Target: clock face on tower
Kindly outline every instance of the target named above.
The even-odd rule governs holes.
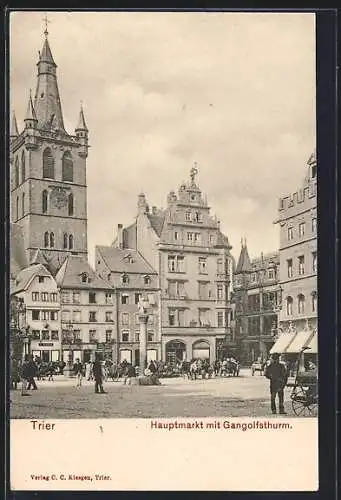
[[[61,209],[68,205],[68,197],[66,191],[66,190],[61,187],[53,187],[51,193],[51,198],[50,198],[52,203],[56,208]]]

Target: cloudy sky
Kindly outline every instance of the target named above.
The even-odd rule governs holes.
[[[144,190],[150,205],[165,207],[167,193],[189,178],[190,167],[197,161],[199,170],[198,182],[215,214],[220,218],[222,230],[229,236],[235,257],[239,253],[241,237],[247,237],[250,256],[278,249],[278,229],[272,224],[276,216],[279,196],[295,190],[302,182],[307,161],[315,145],[315,19],[313,14],[257,13],[81,13],[49,12],[49,41],[56,64],[65,125],[70,134],[74,132],[82,99],[91,143],[87,171],[88,189],[89,253],[92,260],[94,245],[111,243],[118,223],[130,224],[136,214],[137,194]],[[10,72],[11,108],[15,110],[20,130],[22,128],[30,88],[35,89],[38,52],[43,46],[44,12],[15,12],[10,15]]]

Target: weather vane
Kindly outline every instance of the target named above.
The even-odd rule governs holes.
[[[46,13],[45,14],[45,18],[44,16],[43,20],[45,24],[45,29],[44,34],[47,39],[48,33],[48,23],[52,22],[48,20]]]

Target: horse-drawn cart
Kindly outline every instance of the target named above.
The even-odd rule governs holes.
[[[317,416],[318,410],[318,378],[317,369],[307,371],[297,371],[291,395],[292,407],[296,416]]]

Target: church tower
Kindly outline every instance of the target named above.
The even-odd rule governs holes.
[[[77,126],[74,135],[69,134],[65,129],[56,73],[57,66],[53,58],[48,39],[48,33],[46,28],[43,48],[39,55],[36,91],[33,99],[30,91],[23,130],[19,132],[16,119],[13,112],[10,136],[11,160],[11,221],[22,228],[24,247],[30,263],[39,249],[43,255],[52,274],[56,272],[70,253],[81,255],[87,259],[87,206],[86,161],[88,153],[88,133],[82,105]]]

